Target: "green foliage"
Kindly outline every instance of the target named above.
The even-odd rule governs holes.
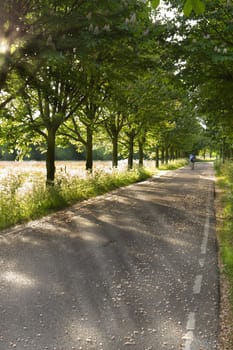
[[[154,9],[156,9],[160,3],[160,0],[151,0],[151,4]]]
[[[186,0],[183,10],[185,15],[188,16],[191,14],[191,13],[193,9],[196,14],[202,14],[205,10],[205,5],[203,1],[199,0]]]
[[[195,3],[196,8],[195,13],[190,13],[194,9],[193,0],[186,1],[186,10],[190,17],[181,16],[180,14],[176,14],[177,17],[170,22],[174,33],[173,42],[174,54],[177,55],[178,74],[189,91],[188,95],[195,111],[205,122],[207,135],[212,142],[208,143],[213,145],[214,149],[219,151],[224,148],[230,150],[232,143],[232,132],[233,128],[232,119],[232,99],[233,83],[232,76],[233,72],[232,67],[233,48],[232,37],[232,23],[233,7],[232,2],[218,1],[205,1],[205,10],[204,15],[198,12],[198,6],[201,13],[203,9],[197,0]],[[189,21],[191,17],[194,21]]]
[[[25,221],[43,216],[50,213],[79,201],[93,197],[107,192],[122,186],[125,186],[135,182],[144,180],[153,174],[152,172],[143,168],[141,169],[136,168],[131,171],[121,171],[115,170],[111,173],[106,173],[100,170],[96,171],[92,176],[91,174],[85,179],[65,174],[59,174],[54,185],[45,187],[43,176],[39,173],[33,177],[28,173],[13,175],[9,175],[5,180],[1,182],[0,211],[0,229]]]
[[[94,143],[98,137],[108,134],[112,144],[115,167],[120,153],[128,156],[129,163],[133,161],[134,156],[138,151],[141,163],[146,147],[154,151],[155,145],[170,149],[173,154],[192,148],[196,141],[197,127],[196,116],[190,108],[190,96],[180,77],[174,60],[177,56],[170,46],[172,35],[169,27],[158,20],[155,26],[154,17],[160,0],[142,1],[124,1],[104,0],[100,2],[67,0],[62,3],[55,0],[28,1],[22,0],[18,2],[27,5],[19,15],[17,29],[12,38],[10,54],[15,52],[10,61],[5,57],[10,66],[4,81],[5,85],[0,97],[0,119],[0,143],[8,149],[15,148],[19,160],[29,154],[30,148],[35,147],[45,152],[47,164],[47,180],[53,182],[55,173],[54,169],[55,147],[72,143],[76,149],[80,148],[85,149],[86,163],[87,169],[92,169],[93,151],[97,147]],[[203,0],[185,0],[187,14],[193,9],[197,14],[203,10]],[[8,3],[0,6],[9,16],[16,15],[13,0]],[[22,33],[22,40],[13,40]],[[183,5],[183,0],[174,5]],[[181,37],[188,37],[185,31]],[[3,102],[10,97],[9,103]],[[183,57],[177,59],[183,62]],[[192,130],[187,126],[192,125]]]
[[[174,170],[184,166],[188,164],[188,160],[186,159],[181,159],[172,161],[171,160],[168,164],[164,164],[159,166],[159,169],[162,170]]]
[[[6,227],[9,221],[12,224],[16,224],[20,215],[20,207],[18,206],[17,195],[17,191],[21,186],[23,182],[23,176],[13,175],[9,175],[8,177],[3,180],[2,179],[0,190],[1,190],[0,203],[0,228]]]
[[[218,231],[220,243],[220,250],[222,266],[224,272],[228,278],[231,284],[232,304],[233,308],[233,163],[231,162],[221,163],[219,162],[215,165],[217,177],[218,175],[217,186],[222,189],[223,194],[221,197],[221,201],[223,208],[223,219],[218,227]]]

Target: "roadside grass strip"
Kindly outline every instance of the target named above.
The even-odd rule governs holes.
[[[217,231],[219,243],[220,257],[220,273],[223,279],[225,279],[223,301],[227,305],[222,305],[223,313],[222,311],[223,317],[223,344],[221,344],[223,350],[233,348],[233,162],[228,162],[224,163],[216,163],[215,165],[217,181],[216,186],[218,193],[217,218]]]
[[[145,180],[161,170],[154,167],[136,167],[132,170],[112,169],[99,168],[91,174],[86,173],[86,176],[79,176],[64,172],[60,172],[57,174],[54,186],[46,186],[45,181],[45,175],[43,171],[30,172],[20,171],[14,172],[14,168],[10,173],[6,173],[0,180],[0,230],[17,224],[42,217],[58,210],[63,209],[73,204],[108,192],[120,187],[126,186],[133,183]],[[185,160],[170,161],[163,169],[168,168],[177,169],[185,164]]]
[[[220,252],[221,256],[223,273],[227,275],[231,283],[232,307],[233,309],[233,163],[227,163],[216,166],[217,178],[217,185],[220,189],[222,194],[221,197],[221,202],[223,210],[221,214],[222,216],[221,224],[218,228],[218,231],[220,243]]]

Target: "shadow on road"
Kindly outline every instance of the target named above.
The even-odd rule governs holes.
[[[1,294],[0,299],[1,325],[0,348],[6,350],[15,347],[19,349],[121,349],[128,345],[137,350],[148,349],[181,349],[186,328],[187,313],[201,303],[203,314],[203,322],[209,322],[208,328],[200,323],[202,330],[196,341],[207,350],[213,350],[216,338],[217,291],[212,294],[208,292],[208,285],[217,290],[217,274],[211,266],[216,266],[216,244],[214,236],[209,240],[209,249],[212,253],[206,257],[207,262],[206,271],[210,278],[206,283],[207,292],[203,297],[211,299],[197,302],[191,291],[193,287],[193,281],[197,273],[197,264],[206,216],[206,202],[207,194],[213,186],[213,180],[209,166],[201,164],[192,174],[187,168],[145,182],[129,186],[97,198],[84,202],[45,218],[16,228],[3,234],[0,239],[1,262],[0,283]],[[214,231],[214,215],[210,219],[210,230]]]

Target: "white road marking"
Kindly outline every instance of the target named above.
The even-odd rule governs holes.
[[[191,346],[194,339],[194,333],[196,321],[195,312],[190,312],[188,316],[188,318],[186,327],[187,333],[181,338],[185,340],[183,350],[191,350]]]
[[[208,213],[207,211],[204,229],[204,234],[201,246],[201,254],[206,254],[208,241],[209,231],[209,223],[210,219]]]
[[[206,207],[206,216],[204,228],[204,233],[202,242],[201,247],[201,254],[206,254],[207,250],[208,238],[209,234],[210,220],[210,202],[211,194],[211,190],[209,187],[208,193]]]
[[[204,228],[204,232],[202,241],[200,249],[201,254],[203,255],[198,261],[201,268],[204,267],[205,263],[205,258],[204,256],[207,252],[208,238],[209,234],[210,222],[210,208],[211,192],[211,188],[209,188],[206,206],[206,216]],[[194,333],[196,325],[196,316],[195,312],[191,312],[188,314],[188,318],[186,328],[187,332],[183,337],[182,339],[184,339],[183,350],[192,350],[192,344],[195,338]],[[193,289],[193,294],[199,294],[201,290],[203,275],[199,274],[195,278]]]
[[[195,279],[194,285],[193,288],[193,293],[195,294],[199,294],[201,289],[201,287],[203,276],[201,275],[197,275]]]
[[[188,319],[186,327],[187,330],[195,330],[195,323],[196,321],[195,316],[195,312],[190,312],[188,316]]]
[[[194,339],[194,335],[193,331],[188,331],[183,338],[185,340],[183,350],[191,350],[191,346]]]
[[[204,267],[205,263],[205,258],[200,258],[199,260],[199,264],[201,268]]]

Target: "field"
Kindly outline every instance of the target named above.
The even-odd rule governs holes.
[[[49,213],[68,206],[78,201],[84,200],[107,192],[119,187],[128,185],[135,182],[144,180],[156,172],[154,161],[146,161],[143,168],[136,167],[131,171],[127,171],[127,161],[120,161],[118,169],[112,169],[111,162],[96,161],[94,164],[93,174],[87,173],[85,169],[85,161],[60,161],[56,162],[56,176],[54,186],[46,186],[46,167],[45,162],[31,161],[12,162],[6,161],[0,161],[0,230],[15,224],[40,217]],[[166,169],[175,169],[187,163],[186,159],[185,160],[173,161],[166,165]]]
[[[56,178],[54,186],[46,187],[46,167],[45,162],[31,161],[12,162],[6,161],[0,161],[0,229],[25,221],[40,217],[56,210],[63,208],[76,202],[82,200],[104,193],[118,187],[144,179],[151,175],[148,171],[135,169],[131,172],[127,172],[127,162],[123,161],[119,163],[119,168],[114,170],[111,167],[111,162],[104,162],[98,161],[94,162],[94,168],[92,176],[85,171],[85,161],[60,161],[56,162]]]
[[[29,174],[36,174],[40,173],[41,174],[46,175],[46,165],[44,161],[0,161],[0,177],[3,177],[8,174],[14,173],[21,173],[25,172]],[[58,173],[65,172],[70,175],[84,176],[85,172],[85,161],[56,161],[56,172]],[[94,169],[111,169],[111,162],[106,161],[104,162],[100,161],[96,161],[94,164]]]
[[[0,161],[0,180],[9,174],[20,174],[24,173],[36,175],[40,174],[41,175],[46,176],[46,166],[45,161]],[[65,173],[72,176],[86,177],[85,165],[85,161],[56,161],[56,173],[58,176]],[[107,173],[112,173],[112,161],[94,161],[93,164],[94,171],[103,171]],[[155,160],[144,160],[144,166],[149,169],[155,170]],[[127,168],[127,160],[122,160],[118,162],[118,171],[125,171]],[[177,167],[177,161],[170,161],[166,168],[172,167]],[[134,161],[134,164],[137,165],[139,161]],[[185,162],[185,160],[181,160],[181,162]]]
[[[37,183],[46,180],[46,166],[45,161],[0,161],[0,190],[4,188],[2,188],[3,183],[10,182],[14,178],[15,180],[21,178],[21,187],[26,187],[30,185],[30,183]],[[85,169],[85,161],[56,161],[55,165],[56,167],[56,178],[59,181],[65,177],[68,178],[78,177],[81,179],[87,178],[87,173]],[[93,161],[93,174],[100,172],[107,174],[112,174],[113,170],[111,161]],[[120,172],[127,170],[127,162],[128,161],[124,160],[119,161],[117,171]],[[155,170],[155,161],[145,161],[145,165],[148,169]],[[134,162],[137,164],[137,161]]]

